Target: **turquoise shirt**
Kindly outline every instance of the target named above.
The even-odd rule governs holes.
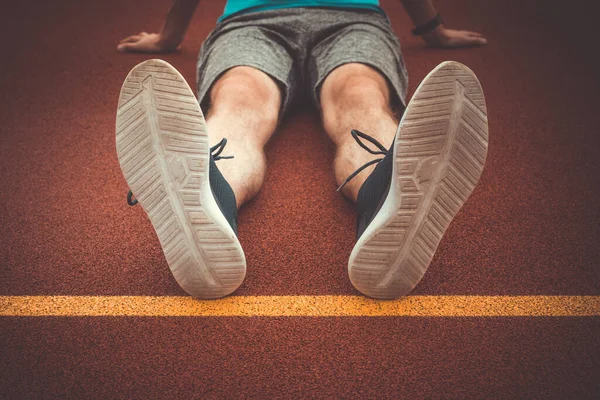
[[[217,20],[219,22],[231,15],[246,12],[252,12],[273,9],[300,7],[326,7],[349,8],[365,8],[375,10],[385,14],[379,6],[379,0],[331,0],[327,1],[323,0],[228,0],[225,7],[223,15]]]

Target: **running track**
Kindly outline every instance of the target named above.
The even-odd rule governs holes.
[[[141,209],[126,206],[126,186],[115,155],[114,124],[118,91],[129,69],[148,56],[119,54],[114,50],[119,39],[134,32],[157,30],[168,7],[167,1],[89,2],[59,0],[52,2],[13,2],[0,13],[0,32],[3,42],[0,82],[0,206],[0,398],[247,398],[350,397],[373,398],[600,398],[600,178],[600,87],[595,60],[598,32],[595,13],[583,2],[534,1],[522,2],[462,0],[436,1],[447,25],[482,31],[490,41],[483,49],[445,51],[424,49],[409,33],[411,26],[398,1],[381,0],[401,38],[411,81],[411,92],[431,68],[447,58],[462,62],[475,70],[485,89],[490,125],[490,151],[481,182],[446,234],[429,271],[410,297],[396,302],[373,302],[362,297],[350,285],[345,265],[354,241],[354,208],[336,193],[331,168],[333,149],[321,130],[316,113],[307,108],[289,117],[268,146],[269,171],[262,194],[240,212],[240,238],[248,260],[248,277],[233,297],[215,302],[197,302],[187,297],[172,278],[147,218]],[[223,1],[203,0],[180,53],[165,56],[194,86],[196,53],[222,11]]]

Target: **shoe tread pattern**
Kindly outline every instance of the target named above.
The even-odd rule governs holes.
[[[395,139],[393,178],[391,190],[380,212],[367,229],[353,250],[349,263],[350,279],[356,288],[370,297],[385,299],[397,298],[410,292],[423,277],[433,258],[442,237],[453,219],[472,192],[481,175],[487,154],[488,142],[487,113],[482,89],[475,75],[464,65],[454,62],[446,62],[441,64],[424,79],[407,108]]]
[[[218,298],[233,292],[241,283],[245,276],[246,266],[244,254],[235,234],[219,211],[211,192],[208,180],[209,144],[204,117],[193,93],[182,76],[169,64],[161,60],[148,60],[135,67],[129,74],[122,87],[117,114],[116,135],[117,154],[127,183],[148,216],[157,234],[168,264],[175,278],[182,288],[192,296],[203,298]]]

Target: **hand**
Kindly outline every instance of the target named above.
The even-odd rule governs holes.
[[[481,46],[487,44],[487,41],[480,33],[462,30],[445,29],[441,24],[434,30],[422,36],[422,37],[428,45],[434,47],[449,48],[470,47]]]
[[[179,43],[167,40],[159,34],[142,32],[138,34],[130,36],[120,41],[119,45],[117,46],[117,50],[121,52],[157,53],[164,53],[176,51],[179,47]]]

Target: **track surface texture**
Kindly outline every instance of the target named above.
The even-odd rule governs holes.
[[[0,398],[315,398],[600,398],[600,317],[60,317],[0,317]],[[598,29],[589,2],[442,0],[435,2],[447,26],[481,31],[490,41],[483,49],[429,50],[409,33],[412,26],[399,1],[381,0],[402,43],[410,78],[410,97],[423,78],[441,61],[456,60],[474,71],[485,92],[490,136],[485,168],[476,187],[445,232],[427,270],[411,296],[600,296],[600,134],[600,81],[595,63]],[[121,87],[132,66],[156,56],[119,54],[115,45],[126,35],[159,29],[170,4],[155,0],[85,2],[60,0],[52,2],[13,2],[0,12],[0,32],[5,39],[0,66],[0,171],[0,296],[187,296],[172,274],[151,221],[142,208],[126,206],[127,183],[120,168],[115,141],[115,119]],[[239,238],[247,262],[246,278],[232,296],[360,295],[348,278],[348,261],[355,242],[355,208],[337,193],[332,170],[334,149],[322,130],[317,112],[306,106],[285,120],[267,147],[268,170],[265,185],[259,196],[240,211]],[[224,1],[202,1],[179,53],[163,55],[194,88],[197,51],[223,10]]]

